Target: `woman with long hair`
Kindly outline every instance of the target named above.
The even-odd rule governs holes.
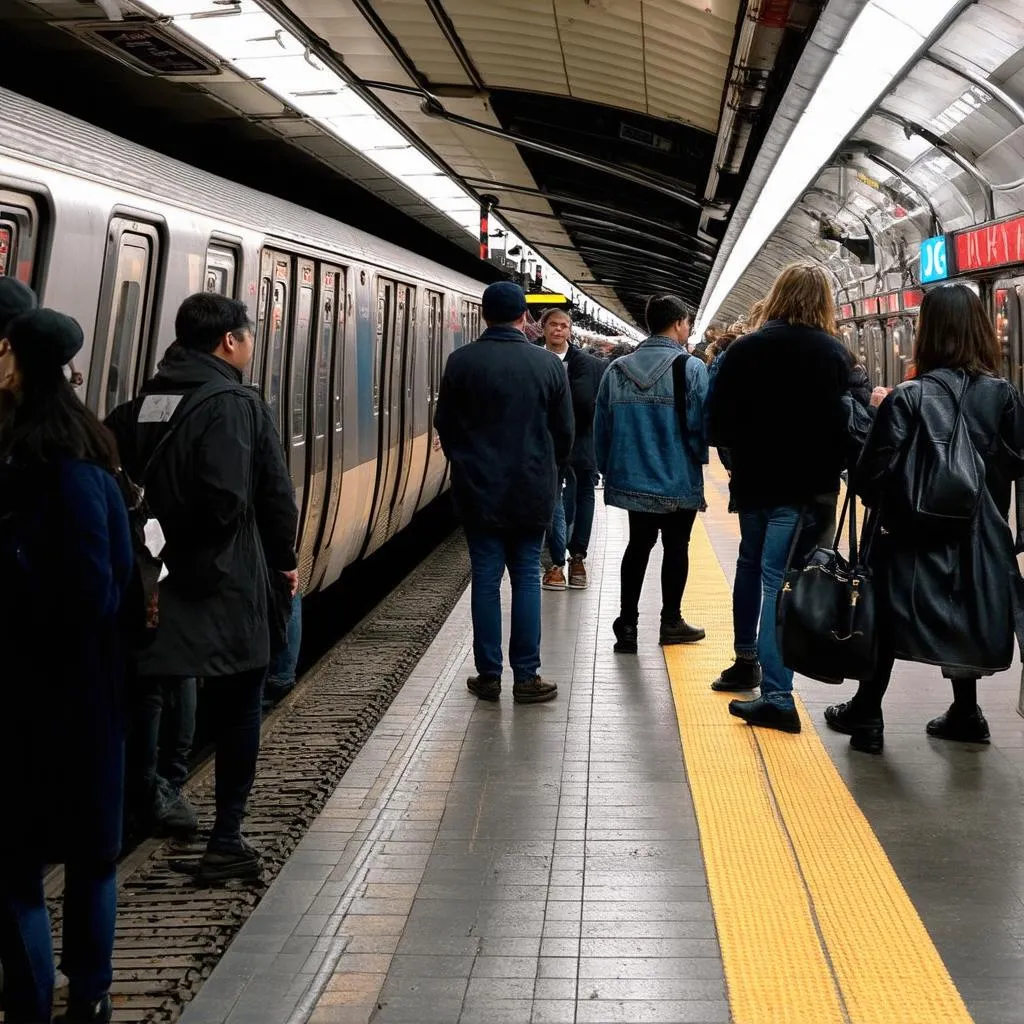
[[[952,682],[954,700],[948,711],[927,723],[927,734],[940,739],[988,743],[990,730],[977,702],[977,678],[1009,668],[1013,649],[1012,577],[1017,574],[1014,540],[1008,522],[1012,488],[1024,473],[1024,406],[1015,388],[998,375],[1001,361],[995,330],[979,298],[965,285],[949,285],[927,292],[921,305],[915,349],[916,378],[899,385],[881,404],[854,476],[857,492],[877,517],[882,531],[873,544],[872,563],[878,596],[879,658],[874,676],[861,682],[852,700],[826,708],[825,719],[831,728],[850,735],[853,749],[879,754],[883,747],[882,700],[896,659],[936,664]],[[922,405],[927,402],[930,424],[939,416],[951,435],[960,408],[973,446],[984,463],[984,483],[970,528],[959,533],[930,530],[907,516],[902,495],[906,493],[906,460],[922,423]]]
[[[4,684],[0,689],[0,801],[7,825],[0,838],[0,962],[3,968],[7,1024],[50,1021],[54,983],[51,935],[42,882],[45,864],[65,863],[62,969],[70,981],[66,1024],[109,1021],[116,896],[115,862],[121,845],[124,759],[121,702],[124,664],[119,612],[134,562],[126,508],[114,475],[118,459],[113,438],[76,396],[63,370],[82,345],[82,330],[74,320],[53,310],[39,309],[12,319],[0,341],[0,648],[4,653]]]

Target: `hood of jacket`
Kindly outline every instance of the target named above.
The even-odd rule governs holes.
[[[670,369],[673,360],[686,350],[673,340],[666,337],[654,335],[650,337],[640,344],[632,353],[617,360],[615,366],[642,391],[650,389]]]
[[[143,386],[142,393],[158,393],[187,391],[214,380],[222,379],[232,383],[243,384],[242,372],[214,355],[187,349],[175,343],[166,352],[158,366],[156,375]]]

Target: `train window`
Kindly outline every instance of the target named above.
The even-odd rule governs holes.
[[[302,285],[299,290],[297,314],[292,346],[291,381],[291,428],[293,440],[301,440],[305,434],[306,398],[308,375],[309,342],[313,301],[313,287],[311,283]],[[312,281],[312,265],[302,267],[305,281],[305,270],[309,270],[310,281]]]
[[[13,276],[27,284],[32,284],[36,261],[40,229],[39,209],[35,199],[30,195],[0,189],[0,276]]]
[[[100,371],[94,379],[91,397],[101,417],[106,415],[118,405],[132,398],[152,315],[155,272],[158,254],[158,236],[154,227],[116,218],[111,225],[105,269],[98,314],[96,337],[102,348]]]
[[[16,242],[16,227],[9,222],[0,220],[0,276],[8,275],[8,268],[13,258]]]
[[[427,325],[428,341],[428,398],[436,400],[438,396],[440,383],[443,357],[443,296],[439,293],[429,291],[428,296],[428,321]]]
[[[902,319],[893,323],[893,337],[895,378],[892,384],[896,385],[906,380],[909,373],[913,357],[914,331],[913,321],[906,319]]]
[[[291,281],[291,258],[284,254],[272,252],[264,254],[264,270],[269,297],[265,306],[264,323],[260,333],[265,342],[264,384],[266,399],[272,411],[280,434],[284,436],[284,423],[282,393],[285,381],[284,366]]]
[[[375,329],[375,342],[372,354],[372,398],[374,415],[378,415],[380,402],[380,388],[382,364],[385,354],[385,338],[390,337],[389,322],[392,312],[394,284],[379,278],[377,286],[377,313]]]
[[[204,290],[208,293],[215,293],[231,298],[235,298],[238,259],[236,250],[229,246],[210,243],[208,247],[206,265]]]

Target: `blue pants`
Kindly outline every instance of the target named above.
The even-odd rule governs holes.
[[[11,1024],[36,1024],[50,1020],[55,983],[50,921],[45,902],[42,882],[44,865],[38,863],[4,861],[0,863],[0,962],[3,968],[5,1019]],[[117,895],[116,872],[114,863],[69,862],[65,874],[62,969],[69,979],[69,994],[72,999],[85,1002],[97,1000],[108,991],[111,983]]]
[[[596,473],[592,469],[575,467],[567,477],[563,498],[565,519],[568,526],[568,552],[570,556],[586,558],[594,520],[596,503],[595,492]]]
[[[288,624],[286,645],[271,661],[269,669],[268,688],[282,690],[290,689],[296,681],[296,671],[299,657],[302,634],[302,600],[301,593],[297,592],[292,601],[291,615]]]
[[[551,524],[547,534],[547,542],[552,564],[557,567],[564,567],[566,560],[566,551],[568,527],[564,495],[569,483],[564,484],[560,484],[556,496]]]
[[[776,635],[776,605],[794,532],[801,516],[801,508],[783,506],[739,512],[741,536],[733,594],[733,611],[736,655],[759,658],[762,668],[761,694],[763,698],[785,709],[794,709],[792,694],[793,672],[783,665]],[[816,520],[813,511],[806,511],[804,529],[813,531]]]
[[[539,570],[544,531],[490,531],[467,529],[466,533],[472,569],[471,604],[474,637],[473,642],[475,664],[478,675],[501,679],[503,667],[502,638],[501,582],[506,566],[509,571],[512,589],[511,630],[509,645],[509,660],[515,682],[532,680],[540,669],[541,610]]]

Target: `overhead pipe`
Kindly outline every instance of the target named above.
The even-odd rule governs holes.
[[[486,91],[486,86],[480,74],[457,32],[455,26],[440,0],[424,0],[437,25],[467,77],[478,92],[482,93]]]

